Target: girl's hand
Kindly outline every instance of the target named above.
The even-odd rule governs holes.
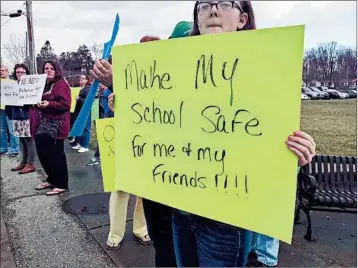
[[[76,98],[76,102],[79,98],[79,96],[76,96],[75,100]]]
[[[299,162],[299,166],[304,166],[312,161],[312,159],[316,154],[316,150],[315,152],[316,145],[312,137],[306,133],[304,132],[299,131],[295,131],[293,135],[288,137],[286,141],[287,146],[291,151],[297,155]]]
[[[39,108],[46,108],[49,104],[49,102],[47,101],[42,101],[38,103],[37,106]]]
[[[109,108],[113,113],[114,111],[114,103],[115,93],[111,93],[108,98],[108,102]]]

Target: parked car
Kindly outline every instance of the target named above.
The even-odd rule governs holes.
[[[328,92],[322,91],[319,89],[315,87],[310,87],[311,90],[315,92],[320,93],[323,97],[323,99],[330,99],[330,96]]]
[[[320,99],[323,98],[323,97],[324,96],[319,93],[312,91],[310,88],[306,87],[302,87],[301,92],[302,93],[306,94],[309,97],[314,100]]]
[[[301,93],[301,100],[309,100],[310,98],[310,97],[303,93]]]
[[[349,97],[352,98],[357,98],[357,91],[355,90],[349,90],[348,93]]]
[[[349,95],[346,93],[340,92],[338,91],[339,94],[341,99],[345,99],[349,98]]]
[[[331,99],[340,99],[341,97],[338,91],[333,89],[329,89],[324,87],[321,87],[321,88],[323,91],[328,93]]]

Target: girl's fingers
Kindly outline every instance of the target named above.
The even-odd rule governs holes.
[[[98,77],[93,70],[90,70],[90,75],[93,76],[97,81],[98,79]]]
[[[103,73],[98,69],[96,65],[94,65],[93,68],[93,70],[96,75],[97,79],[99,78],[99,80],[103,77]]]
[[[106,70],[110,70],[112,66],[111,65],[107,60],[102,60],[100,61],[103,66]]]
[[[288,145],[288,149],[289,149],[294,153],[295,153],[298,158],[300,166],[303,166],[309,162],[310,161],[307,161],[303,153],[301,152],[297,149]]]
[[[304,132],[300,131],[295,131],[294,134],[296,137],[301,137],[311,142],[311,143],[314,147],[314,148],[316,147],[316,143],[315,143],[313,138],[308,134]]]
[[[289,136],[288,139],[290,141],[295,142],[299,144],[304,146],[304,147],[308,148],[309,152],[313,155],[317,154],[316,153],[315,150],[315,146],[308,140],[300,137],[294,136]]]
[[[95,67],[104,75],[107,71],[105,67],[104,67],[100,61],[97,61],[94,66]]]
[[[304,158],[305,159],[309,162],[311,161],[313,156],[310,152],[308,148],[298,143],[290,141],[288,141],[286,142],[288,146],[293,148],[299,151],[301,153],[296,155],[300,158],[302,154]]]

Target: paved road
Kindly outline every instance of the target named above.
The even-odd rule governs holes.
[[[59,197],[47,197],[40,193],[36,193],[33,189],[40,180],[42,174],[15,175],[7,170],[14,165],[14,160],[4,156],[1,161],[2,187],[2,203],[3,213],[15,262],[20,266],[73,266],[77,267],[98,266],[106,267],[115,266],[127,266],[144,267],[153,266],[153,256],[154,252],[152,246],[143,246],[136,241],[131,233],[132,223],[130,219],[133,213],[134,201],[132,197],[129,207],[127,230],[122,247],[117,251],[108,251],[105,247],[105,241],[109,231],[108,204],[109,194],[103,193],[100,166],[85,167],[84,163],[91,157],[93,153],[79,154],[67,147],[70,178],[70,192]],[[321,212],[312,212],[314,236],[318,239],[315,243],[305,241],[303,237],[305,230],[305,224],[295,226],[294,237],[292,245],[281,243],[279,267],[298,267],[315,266],[319,267],[332,266],[357,267],[356,215]],[[81,212],[77,215],[65,212],[69,205]],[[98,195],[83,195],[95,193]]]

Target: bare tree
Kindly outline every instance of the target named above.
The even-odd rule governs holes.
[[[26,42],[25,38],[21,38],[17,36],[13,35],[11,35],[9,41],[3,44],[3,48],[5,57],[14,65],[20,63],[27,62],[27,55]]]
[[[356,49],[339,45],[335,42],[331,42],[322,44],[315,48],[310,49],[305,52],[303,71],[303,79],[306,81],[314,81],[312,80],[325,81],[330,80],[337,82],[344,80],[354,79],[356,77],[357,67],[357,53]]]
[[[93,54],[95,60],[100,59],[101,59],[103,52],[104,48],[103,45],[102,45],[95,43],[91,46],[90,45],[90,50]]]

